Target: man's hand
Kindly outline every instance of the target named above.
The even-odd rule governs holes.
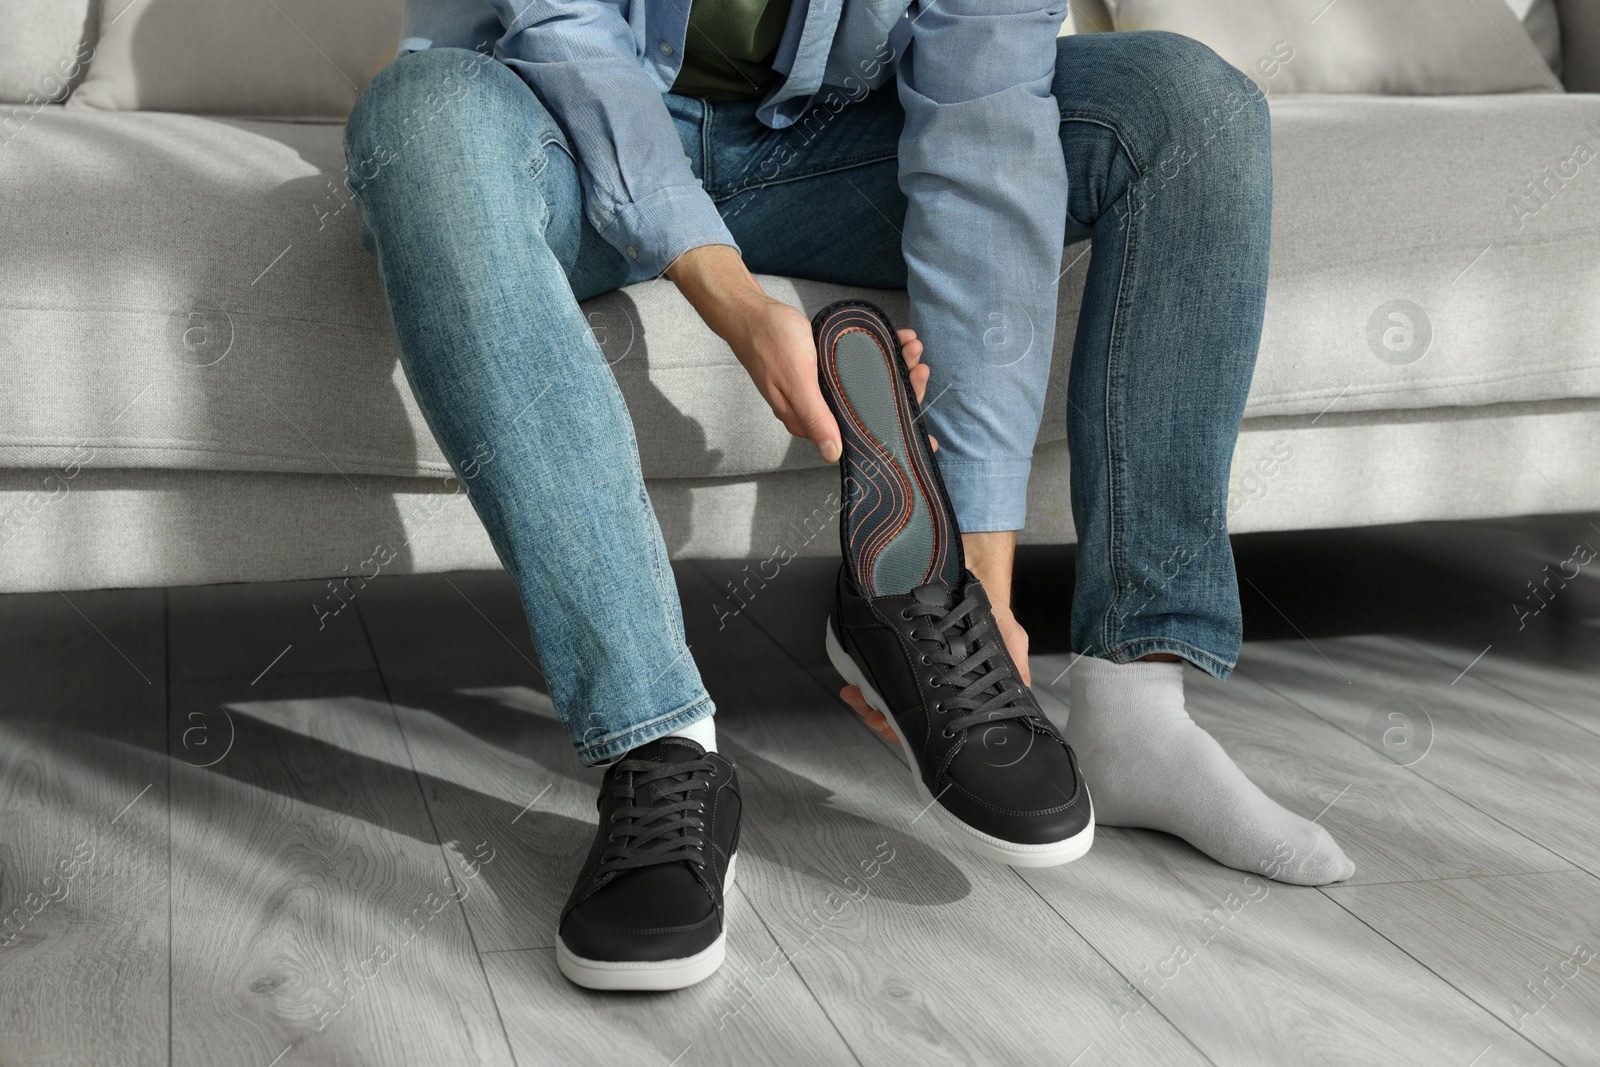
[[[842,452],[839,428],[821,393],[817,373],[817,355],[809,319],[800,310],[766,294],[732,245],[703,245],[681,254],[666,268],[665,275],[674,282],[712,330],[729,345],[780,422],[794,436],[812,441],[826,462],[837,462]],[[917,397],[922,400],[929,374],[928,368],[919,364],[923,346],[910,328],[896,331]]]
[[[792,435],[811,440],[828,463],[836,462],[841,454],[841,434],[820,390],[817,374],[817,354],[809,320],[803,312],[766,294],[732,245],[702,245],[677,256],[664,272],[679,288],[710,328],[728,343],[779,420]],[[930,372],[921,360],[924,345],[909,327],[895,331],[918,404],[923,401]],[[840,696],[865,719],[872,728],[891,741],[898,740],[882,714],[868,707],[859,689],[847,685]],[[1026,673],[1026,638],[1023,634],[1020,667]],[[930,435],[930,448],[937,452],[938,442]],[[1015,627],[1007,607],[1003,617]],[[1007,646],[1017,648],[1007,633]],[[1009,570],[1005,590],[1009,594]]]

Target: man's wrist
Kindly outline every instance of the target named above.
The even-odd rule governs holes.
[[[664,271],[713,331],[726,340],[747,320],[746,311],[750,306],[771,300],[745,265],[738,248],[725,244],[708,244],[691,248],[675,258]]]
[[[1010,608],[1013,565],[1017,541],[1017,531],[968,532],[962,535],[963,549],[967,567],[984,586],[993,606],[1006,610]]]

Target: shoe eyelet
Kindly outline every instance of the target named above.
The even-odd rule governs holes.
[[[953,739],[955,735],[947,729],[941,731],[941,735],[945,740]]]
[[[930,688],[938,688],[942,687],[942,684],[937,677],[929,677],[927,683]]]
[[[912,621],[912,617],[909,612],[909,608],[903,608],[900,614],[900,618],[905,621]]]
[[[934,712],[942,714],[944,710],[943,707],[942,701],[940,702],[936,702],[933,706]]]

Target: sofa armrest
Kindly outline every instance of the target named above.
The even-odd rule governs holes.
[[[1600,3],[1595,0],[1558,0],[1559,16],[1562,44],[1563,82],[1568,92],[1600,92]]]

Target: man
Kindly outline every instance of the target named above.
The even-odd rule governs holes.
[[[364,246],[376,256],[407,377],[443,453],[458,467],[489,449],[470,496],[522,598],[555,705],[584,762],[606,765],[596,841],[561,918],[557,959],[568,978],[592,988],[675,989],[706,977],[721,963],[723,899],[738,847],[739,791],[732,765],[716,752],[713,709],[688,650],[664,544],[646,495],[628,412],[578,301],[665,274],[737,356],[784,427],[837,462],[843,436],[818,387],[816,343],[804,313],[764,294],[754,272],[909,290],[912,325],[897,336],[931,423],[969,567],[993,599],[980,621],[1000,632],[1026,684],[1026,637],[1009,610],[1011,563],[1044,396],[1064,244],[1093,237],[1093,255],[1073,354],[1069,427],[1078,560],[1070,740],[1092,781],[1099,822],[1168,829],[1224,863],[1307,884],[1347,877],[1351,865],[1324,832],[1264,797],[1182,710],[1182,661],[1223,678],[1233,669],[1240,636],[1237,591],[1224,522],[1229,465],[1258,343],[1266,277],[1271,179],[1266,106],[1247,79],[1196,42],[1161,32],[1057,38],[1065,0],[731,0],[642,0],[408,0],[399,55],[365,89],[348,122],[345,145]],[[866,713],[859,689],[842,695]]]

